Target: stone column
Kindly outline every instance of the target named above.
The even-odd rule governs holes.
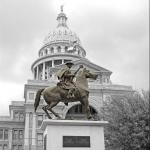
[[[13,118],[13,110],[11,108],[10,114],[12,120]]]
[[[10,150],[12,149],[12,129],[9,129],[8,134],[9,135],[8,137],[9,143],[9,147],[8,145],[9,149]]]
[[[43,63],[43,68],[42,79],[45,80],[45,63]]]
[[[54,67],[54,60],[52,60],[52,67]]]
[[[48,56],[50,53],[50,48],[48,46],[47,51]]]
[[[27,111],[25,119],[25,128],[24,141],[24,150],[29,150],[29,114]]]
[[[36,114],[34,112],[33,116],[33,120],[32,133],[32,150],[36,150]]]
[[[54,54],[57,53],[57,48],[58,47],[54,46]]]
[[[64,64],[64,59],[62,59],[62,64]]]
[[[35,81],[36,77],[35,72],[35,68],[33,68],[33,78]]]
[[[39,67],[37,65],[36,76],[36,80],[38,80],[39,71]]]

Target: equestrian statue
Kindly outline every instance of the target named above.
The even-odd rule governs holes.
[[[92,73],[88,70],[82,65],[81,64],[75,73],[72,73],[70,69],[71,69],[74,64],[71,62],[67,62],[62,69],[61,69],[57,72],[57,76],[59,81],[56,86],[52,87],[48,87],[43,89],[38,90],[36,96],[34,105],[35,111],[36,113],[37,108],[39,105],[41,95],[43,95],[43,97],[47,105],[42,108],[45,112],[50,120],[51,119],[52,119],[48,112],[49,111],[56,117],[60,118],[60,117],[52,108],[56,106],[59,102],[64,102],[65,105],[69,105],[67,104],[71,102],[76,102],[78,101],[84,106],[87,117],[87,119],[91,119],[92,117],[91,113],[90,112],[89,102],[88,99],[89,97],[88,80],[86,79],[90,78],[96,80],[98,75]],[[74,83],[74,79],[75,77],[75,81]]]

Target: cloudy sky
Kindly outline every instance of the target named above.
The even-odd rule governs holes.
[[[76,32],[80,39],[87,53],[87,58],[97,64],[112,71],[113,73],[111,77],[112,82],[116,84],[131,85],[135,89],[143,89],[148,90],[149,86],[149,11],[149,7],[148,0],[10,0],[0,0],[0,75],[0,115],[8,115],[9,113],[8,106],[12,100],[23,100],[24,85],[28,79],[32,79],[32,74],[30,68],[32,63],[38,56],[38,51],[42,46],[44,38],[50,31],[56,27],[57,23],[56,19],[57,15],[60,11],[60,5],[64,4],[64,11],[67,15],[68,19],[68,25],[72,31]]]

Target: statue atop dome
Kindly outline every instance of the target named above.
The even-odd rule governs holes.
[[[61,12],[63,12],[63,7],[65,6],[61,5],[60,8],[61,8]]]

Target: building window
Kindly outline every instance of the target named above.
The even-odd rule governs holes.
[[[20,113],[20,118],[19,116],[20,121],[24,121],[24,114],[22,113]]]
[[[24,121],[24,113],[22,112],[14,112],[14,119],[18,121],[21,120],[19,121]]]
[[[58,65],[62,64],[62,60],[60,59],[58,60],[54,60],[54,65]]]
[[[8,145],[6,144],[2,145],[1,143],[0,146],[0,150],[8,150]]]
[[[23,130],[19,130],[19,139],[23,139]]]
[[[17,112],[14,113],[14,118],[15,120],[19,120],[19,113]]]
[[[61,47],[59,45],[57,48],[57,52],[60,53],[61,51]]]
[[[8,130],[4,130],[4,140],[7,140],[8,138]]]
[[[43,115],[38,115],[38,127],[40,127],[42,123],[43,119]]]
[[[50,52],[53,53],[54,53],[54,49],[55,48],[51,47]]]
[[[8,146],[6,144],[3,146],[3,150],[8,150]]]
[[[46,62],[47,69],[50,67],[52,67],[52,61],[47,61],[49,62]]]
[[[8,130],[6,129],[0,129],[0,140],[8,140]]]
[[[0,129],[0,139],[3,139],[3,129]]]
[[[13,150],[17,150],[17,145],[13,145]]]
[[[48,50],[46,48],[45,50],[45,54],[47,55],[48,54]]]
[[[23,146],[22,145],[18,145],[18,150],[23,150]]]
[[[16,139],[14,140],[18,139],[18,130],[14,130],[13,135],[13,139]]]
[[[43,134],[42,133],[38,133],[37,136],[37,146],[41,146],[39,147],[43,146]]]
[[[34,99],[34,93],[29,93],[29,99],[32,100]]]
[[[65,52],[68,52],[68,48],[69,47],[65,46]]]

